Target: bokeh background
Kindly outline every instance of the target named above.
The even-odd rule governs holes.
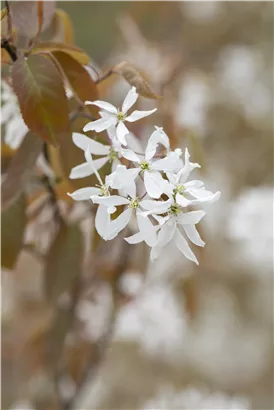
[[[106,350],[98,365],[90,361],[91,374],[87,376],[73,407],[80,409],[206,409],[269,410],[273,408],[273,108],[273,2],[71,2],[61,1],[57,5],[69,13],[74,25],[75,43],[89,54],[98,71],[103,72],[123,60],[128,60],[141,70],[157,93],[165,97],[158,102],[140,99],[139,108],[159,108],[156,115],[133,128],[136,135],[144,144],[154,125],[163,126],[174,146],[188,147],[193,161],[202,164],[201,176],[212,191],[220,190],[222,194],[220,201],[206,208],[207,214],[201,226],[201,234],[206,243],[205,249],[194,249],[201,264],[197,267],[189,262],[170,244],[155,264],[149,264],[147,250],[141,246],[131,249],[119,280],[121,299],[113,327],[110,348]],[[48,386],[42,376],[40,360],[39,327],[44,317],[37,301],[41,292],[42,270],[39,260],[27,252],[22,252],[14,272],[2,271],[2,349],[3,355],[2,376],[3,409],[46,408],[42,405]],[[72,367],[76,373],[81,361],[88,362],[86,352],[103,331],[109,313],[110,293],[107,273],[103,275],[94,296],[87,291],[78,307],[78,335],[67,339],[67,344],[76,348],[70,351]],[[121,78],[110,78],[100,85],[101,97],[116,104],[122,100],[129,87]],[[107,248],[102,256],[105,273],[122,256]],[[73,375],[64,379],[63,391],[70,396],[75,389]],[[27,329],[35,334],[28,338]]]

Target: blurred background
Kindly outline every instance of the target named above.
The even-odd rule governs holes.
[[[74,396],[78,374],[85,364],[89,369],[74,400],[74,409],[244,409],[269,410],[273,408],[273,75],[273,2],[73,2],[61,1],[57,5],[68,13],[74,24],[75,43],[89,54],[98,71],[102,73],[123,60],[127,60],[140,69],[156,93],[165,97],[158,101],[140,99],[138,109],[159,108],[155,115],[133,125],[134,134],[145,144],[154,124],[164,127],[174,147],[188,147],[192,162],[199,162],[203,168],[199,174],[212,191],[221,190],[221,200],[208,207],[200,232],[206,243],[205,249],[193,249],[200,262],[198,268],[186,260],[171,244],[154,264],[148,263],[148,250],[141,245],[125,250],[127,257],[106,245],[101,254],[101,274],[94,294],[86,285],[86,292],[78,305],[76,330],[66,338],[70,374],[63,379],[62,390],[69,397]],[[46,315],[39,302],[42,279],[42,268],[39,259],[23,250],[13,273],[2,271],[2,384],[3,408],[18,409],[49,409],[46,398],[49,387],[44,377],[41,355],[41,327]],[[125,81],[116,76],[100,84],[100,98],[119,105],[129,88]],[[113,278],[114,266],[119,268],[118,285],[120,294],[118,309],[110,308],[111,295],[109,284]],[[110,348],[105,350],[103,335],[111,331]],[[110,330],[106,324],[114,311],[115,317]],[[91,345],[97,347],[89,354]]]

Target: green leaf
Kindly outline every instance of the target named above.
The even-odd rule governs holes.
[[[52,54],[57,61],[61,67],[69,83],[76,94],[80,100],[84,102],[88,100],[97,100],[99,96],[97,87],[85,68],[69,55],[61,51],[54,51]]]
[[[2,185],[1,195],[1,199],[2,211],[8,207],[18,198],[28,182],[29,178],[31,177],[36,160],[42,149],[43,141],[33,134],[29,132],[24,138],[22,143],[12,159],[7,171],[7,175]]]
[[[88,64],[90,62],[90,58],[86,53],[85,51],[78,47],[62,43],[54,42],[44,42],[40,43],[31,50],[31,54],[36,55],[34,54],[39,54],[44,52],[48,52],[61,51],[69,55],[75,59],[79,64],[84,65]]]
[[[12,204],[8,209],[2,212],[1,219],[1,266],[12,269],[14,266],[23,244],[24,232],[26,224],[26,208],[25,199],[22,194],[17,201]]]
[[[46,262],[44,278],[45,282],[45,294],[49,301],[56,303],[60,295],[64,292],[69,289],[72,282],[77,275],[81,275],[83,259],[83,238],[79,226],[73,225],[68,226],[62,223],[60,229],[57,234],[57,235],[50,248],[46,258]]]
[[[14,0],[9,3],[11,12],[12,22],[18,34],[26,37],[30,39],[36,36],[39,31],[39,25],[42,32],[49,26],[54,15],[55,7],[55,1],[45,1],[41,2],[35,1],[14,1]],[[38,15],[42,13],[39,12],[40,5],[37,3],[42,3],[43,9],[43,22],[39,21]]]
[[[68,131],[68,103],[62,79],[57,68],[54,64],[48,57],[40,55],[31,55],[26,59],[23,57],[19,58],[12,66],[12,80],[14,91],[18,98],[22,115],[25,122],[29,129],[47,142],[57,145],[58,138],[58,134]]]
[[[1,22],[3,19],[7,14],[7,9],[5,6],[1,11]]]

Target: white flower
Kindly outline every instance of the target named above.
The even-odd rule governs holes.
[[[121,144],[115,139],[110,130],[109,136],[112,142],[112,146],[103,144],[90,138],[83,134],[74,132],[72,136],[73,141],[76,146],[85,151],[89,148],[90,153],[102,157],[95,160],[93,160],[93,165],[96,170],[102,168],[109,160],[112,164],[112,171],[114,171],[119,163],[120,163],[119,158],[122,156],[121,151]],[[83,178],[93,174],[94,173],[93,169],[88,162],[85,162],[72,168],[70,175],[70,179],[74,179]]]
[[[89,187],[81,188],[77,190],[72,193],[66,193],[76,201],[90,200],[93,195],[110,195],[109,190],[109,184],[108,177],[106,177],[105,185],[103,182],[99,174],[96,169],[89,150],[89,145],[85,152],[85,156],[88,164],[91,169],[96,176],[98,180],[100,185],[97,187]],[[101,205],[102,206],[98,206],[95,219],[95,226],[98,233],[104,239],[108,232],[110,223],[110,213],[115,211],[115,208],[108,210],[105,206]]]
[[[160,254],[164,247],[173,240],[178,249],[183,253],[186,258],[193,261],[197,264],[199,264],[195,256],[181,232],[179,228],[182,227],[190,241],[199,246],[204,246],[205,244],[202,240],[195,226],[204,216],[205,212],[200,210],[198,211],[184,212],[180,205],[170,199],[167,201],[163,201],[143,200],[143,208],[148,209],[148,212],[144,213],[144,216],[151,215],[159,222],[160,226],[156,246],[152,248],[151,255],[151,261],[155,260]],[[161,214],[165,214],[165,216],[161,216]]]
[[[17,149],[21,143],[28,131],[29,131],[22,117],[18,103],[17,97],[9,86],[3,81],[1,83],[2,88],[1,99],[3,103],[1,110],[1,125],[5,124],[5,129],[4,140],[7,145],[12,149]]]
[[[96,106],[104,110],[99,112],[101,118],[95,121],[89,123],[83,128],[84,132],[94,130],[92,131],[100,132],[106,130],[111,127],[115,125],[117,132],[117,137],[121,144],[127,145],[126,135],[130,132],[124,124],[125,121],[134,122],[149,115],[153,113],[157,110],[156,108],[152,110],[148,111],[141,111],[135,110],[129,115],[127,115],[128,110],[134,105],[138,97],[135,87],[132,87],[128,93],[122,105],[121,111],[111,104],[106,102],[97,100],[93,102],[89,101],[86,101],[85,104],[91,104]]]
[[[186,181],[188,177],[192,170],[196,168],[200,168],[200,165],[196,163],[191,163],[189,160],[190,156],[187,147],[185,150],[185,163],[183,168],[176,174],[167,172],[166,174],[168,178],[170,184],[166,184],[166,189],[165,193],[169,196],[174,198],[178,204],[184,207],[191,205],[194,205],[202,203],[212,203],[218,200],[221,194],[218,190],[214,195],[211,191],[206,190],[203,182],[199,180],[194,180],[187,182]]]
[[[160,139],[161,130],[157,129],[157,130],[153,132],[148,142],[146,150],[144,156],[138,155],[130,149],[123,149],[122,152],[123,157],[135,163],[141,174],[144,178],[144,184],[147,192],[149,196],[156,199],[160,197],[167,189],[167,181],[161,176],[161,171],[169,172],[167,171],[173,171],[177,168],[179,159],[181,154],[181,150],[168,153],[167,157],[157,160],[152,159],[156,152],[157,144],[162,143]]]
[[[110,222],[108,234],[103,238],[109,240],[110,240],[117,236],[128,224],[135,213],[136,215],[139,232],[128,239],[128,243],[136,243],[144,241],[150,246],[155,246],[157,238],[156,233],[158,227],[154,226],[148,217],[144,216],[142,213],[142,200],[136,196],[136,186],[134,182],[135,176],[133,170],[120,165],[114,173],[109,176],[108,180],[111,187],[115,189],[119,189],[123,191],[124,196],[120,195],[102,196],[95,195],[91,197],[92,201],[97,204],[105,206],[107,208],[107,212],[110,213],[110,209],[123,205],[127,208],[114,220]]]

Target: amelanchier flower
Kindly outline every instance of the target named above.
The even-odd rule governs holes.
[[[126,135],[130,132],[129,131],[123,122],[134,122],[151,114],[155,112],[158,108],[148,111],[141,111],[135,110],[129,115],[127,115],[128,111],[135,103],[138,97],[135,87],[132,87],[128,93],[122,105],[122,109],[118,109],[111,104],[107,102],[98,100],[96,101],[86,101],[85,104],[89,104],[94,105],[102,109],[99,113],[101,116],[101,118],[95,121],[88,123],[83,129],[84,132],[90,131],[94,131],[99,132],[106,130],[114,126],[116,127],[118,141],[123,145],[127,145]]]
[[[169,197],[173,197],[180,206],[185,207],[191,205],[196,205],[202,203],[212,203],[219,199],[221,193],[217,191],[214,195],[211,191],[206,190],[203,182],[199,180],[194,180],[186,182],[191,172],[196,168],[200,168],[200,165],[196,163],[191,163],[189,160],[190,156],[187,147],[185,150],[185,162],[183,168],[177,173],[173,173],[167,172],[166,175],[169,181],[169,184],[166,184],[165,189],[166,188],[165,192]]]
[[[107,162],[111,162],[112,166],[112,171],[114,171],[120,162],[119,158],[123,157],[122,156],[121,151],[121,145],[116,139],[113,135],[113,130],[108,130],[108,134],[111,141],[112,145],[106,145],[92,139],[83,134],[74,132],[72,135],[72,138],[75,145],[84,151],[86,151],[88,147],[91,154],[103,157],[93,160],[93,165],[96,170],[98,170],[104,166]],[[70,177],[72,179],[84,178],[94,173],[93,169],[88,162],[85,162],[76,166],[71,170]]]
[[[152,261],[158,257],[166,245],[173,240],[178,249],[183,253],[186,258],[191,260],[198,264],[198,262],[195,256],[181,232],[180,229],[182,226],[189,240],[198,246],[204,246],[205,244],[202,240],[195,226],[202,218],[205,214],[205,212],[201,210],[197,211],[184,212],[183,208],[179,204],[174,201],[172,202],[166,201],[166,205],[159,209],[158,201],[150,201],[150,203],[145,207],[150,208],[148,212],[143,215],[152,215],[159,223],[160,227],[156,244],[151,251],[151,259]]]
[[[199,180],[188,180],[190,173],[196,168],[200,168],[199,164],[190,162],[190,156],[186,147],[183,161],[181,148],[171,150],[169,139],[163,129],[159,127],[150,135],[144,154],[138,144],[134,144],[137,148],[133,149],[123,147],[127,142],[125,137],[129,132],[122,122],[126,120],[130,122],[154,112],[140,112],[136,111],[127,117],[126,114],[137,98],[136,88],[132,87],[123,104],[121,112],[110,104],[96,100],[94,104],[102,108],[101,119],[87,124],[84,130],[107,131],[109,136],[110,144],[104,145],[81,134],[73,133],[73,142],[85,152],[86,162],[74,168],[71,173],[71,178],[79,178],[95,173],[99,182],[99,187],[82,188],[69,195],[76,200],[91,200],[98,205],[95,221],[95,226],[98,232],[104,240],[113,240],[135,218],[137,222],[138,231],[124,239],[131,244],[136,244],[145,241],[151,248],[151,259],[158,257],[166,245],[172,241],[185,257],[198,264],[196,257],[190,248],[188,240],[198,246],[205,245],[196,228],[196,224],[206,215],[203,210],[189,210],[189,206],[196,206],[205,203],[212,203],[218,200],[220,196],[220,192],[213,193],[205,189],[204,183]],[[98,171],[107,161],[113,161],[112,172],[105,179],[103,183]],[[118,217],[114,219],[114,213],[119,205],[124,208]],[[123,158],[129,162],[127,166],[122,164]],[[102,157],[93,160],[91,154]],[[131,146],[130,135],[127,136]]]
[[[144,155],[136,154],[133,150],[129,149],[123,149],[122,152],[123,157],[133,162],[136,168],[139,169],[139,172],[144,179],[144,184],[147,192],[150,197],[155,198],[159,198],[166,190],[167,181],[162,177],[161,172],[173,171],[177,168],[181,153],[181,149],[171,152],[169,152],[167,156],[161,159],[152,159],[155,154],[158,143],[162,144],[161,138],[155,138],[160,136],[159,130],[156,130],[151,136],[148,142],[146,150]]]
[[[158,227],[154,226],[148,217],[144,216],[142,213],[142,200],[136,196],[136,185],[134,184],[135,189],[127,189],[129,186],[124,181],[124,188],[125,196],[116,195],[108,196],[99,196],[95,195],[91,197],[92,201],[97,204],[108,207],[125,206],[125,209],[117,218],[110,222],[109,229],[106,239],[110,240],[117,236],[129,223],[133,215],[136,214],[138,229],[139,227],[139,232],[133,237],[127,238],[129,243],[136,243],[144,241],[150,246],[156,246],[157,238],[156,234]]]

